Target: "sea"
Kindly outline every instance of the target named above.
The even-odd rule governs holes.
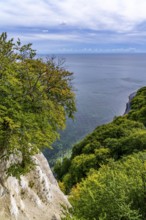
[[[73,72],[73,81],[72,81],[75,94],[76,94],[76,101],[77,111],[74,120],[67,119],[65,131],[60,131],[60,140],[56,141],[53,145],[54,150],[45,150],[44,154],[49,160],[53,161],[57,158],[61,158],[65,156],[70,156],[72,147],[74,146],[74,144],[82,140],[85,136],[93,131],[96,127],[109,122],[112,121],[115,116],[119,116],[124,114],[129,95],[145,85],[146,87],[146,54],[65,54],[63,55],[59,55],[56,57],[65,59],[64,67],[68,70]]]

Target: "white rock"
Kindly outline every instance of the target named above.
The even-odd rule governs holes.
[[[70,206],[70,205],[65,195],[61,192],[49,166],[47,161],[43,155],[44,154],[40,154],[33,157],[34,160],[37,164],[36,168],[27,175],[26,176],[22,176],[20,181],[13,177],[10,177],[6,180],[4,180],[5,174],[4,169],[4,164],[0,164],[0,172],[2,175],[0,181],[0,220],[34,220],[32,219],[39,220],[51,220],[54,218],[59,220],[62,213],[62,206]]]
[[[13,195],[10,195],[10,213],[12,217],[14,216],[16,220],[19,213],[18,206],[17,208],[17,203]]]

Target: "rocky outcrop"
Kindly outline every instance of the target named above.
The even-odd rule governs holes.
[[[0,220],[60,220],[60,216],[62,215],[63,207],[68,207],[69,203],[65,195],[61,191],[52,173],[47,161],[43,155],[39,154],[34,157],[35,162],[37,165],[34,170],[29,173],[28,175],[24,176],[19,180],[14,177],[8,177],[5,181],[5,174],[4,168],[7,164],[0,164],[0,170],[1,175],[0,178]]]
[[[133,92],[131,95],[130,93],[129,100],[126,105],[126,109],[124,113],[124,115],[129,113],[129,112],[131,108],[131,102],[134,97],[135,97],[136,93],[137,92]]]

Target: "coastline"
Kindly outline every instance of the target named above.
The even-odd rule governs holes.
[[[126,104],[126,108],[124,114],[124,115],[129,113],[129,112],[131,109],[131,105],[130,105],[132,100],[135,96],[137,92],[133,92],[133,93],[129,95],[129,100]]]

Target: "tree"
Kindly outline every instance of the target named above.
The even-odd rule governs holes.
[[[124,158],[120,161],[114,162],[112,159],[107,165],[103,165],[98,171],[91,170],[86,179],[85,179],[75,187],[72,190],[70,197],[71,204],[73,205],[73,215],[75,219],[84,219],[88,220],[92,219],[113,220],[142,220],[146,219],[145,204],[146,206],[145,194],[146,196],[146,162],[145,160],[146,156],[146,152],[139,152],[141,153],[131,155]],[[66,219],[73,219],[71,217]]]
[[[2,33],[0,37],[0,143],[1,159],[9,159],[11,154],[18,158],[10,166],[8,170],[8,174],[17,175],[27,172],[32,168],[33,163],[32,156],[37,153],[43,148],[47,147],[51,147],[51,145],[59,135],[58,130],[64,128],[66,119],[66,116],[73,118],[73,114],[76,110],[75,105],[75,96],[71,82],[72,78],[72,74],[63,68],[61,61],[57,61],[52,58],[45,61],[35,57],[36,53],[31,47],[31,44],[23,45],[20,40],[16,42],[12,39],[9,40],[6,33]]]

